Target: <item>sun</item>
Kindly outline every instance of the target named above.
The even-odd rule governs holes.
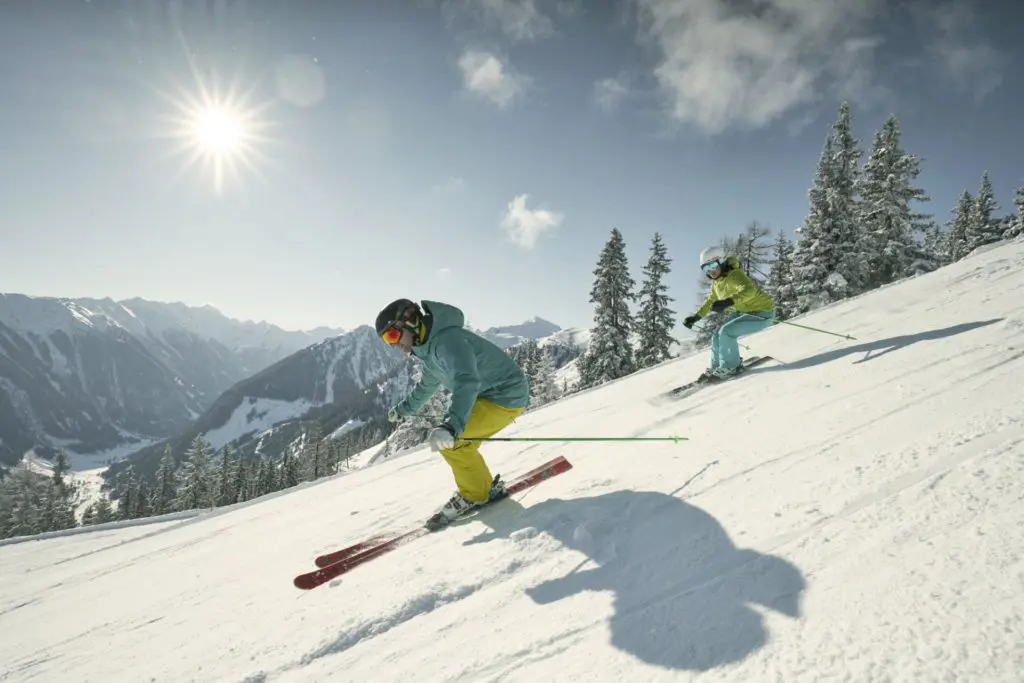
[[[177,88],[174,95],[160,94],[170,103],[173,112],[163,129],[162,135],[176,141],[174,153],[184,158],[183,172],[199,171],[207,176],[214,192],[222,194],[229,180],[240,181],[243,170],[259,175],[260,166],[268,160],[263,149],[272,141],[267,134],[270,124],[265,115],[268,103],[253,103],[253,89],[244,92],[237,81],[227,88],[221,88],[213,79],[200,77],[197,69],[193,69],[194,89]]]
[[[195,118],[193,133],[196,145],[211,154],[229,154],[237,152],[247,137],[245,123],[243,119],[235,113],[223,107],[212,107],[207,110],[198,112]]]

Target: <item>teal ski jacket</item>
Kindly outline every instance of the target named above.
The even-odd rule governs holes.
[[[525,408],[529,400],[529,384],[526,376],[512,358],[495,344],[464,328],[465,316],[459,308],[436,301],[422,301],[421,305],[428,328],[424,342],[412,348],[412,353],[420,359],[422,367],[422,378],[412,391],[395,409],[401,417],[406,417],[420,410],[442,385],[452,394],[452,401],[443,420],[461,435],[477,398],[484,398],[507,408]]]

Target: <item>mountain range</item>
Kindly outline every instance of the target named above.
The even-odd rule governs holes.
[[[92,466],[113,463],[107,474],[109,480],[129,462],[142,474],[152,474],[166,447],[180,460],[195,436],[202,436],[216,449],[228,444],[251,457],[274,457],[312,432],[335,436],[383,422],[386,411],[412,388],[415,363],[379,342],[370,326],[348,331],[328,327],[295,333],[267,323],[243,322],[229,318],[210,305],[199,307],[142,300],[37,297],[0,293],[0,465],[12,466],[28,452],[51,458],[61,447],[74,456],[91,456]],[[518,324],[475,331],[507,350],[528,339],[540,339],[555,368],[564,366],[585,349],[587,330],[565,330],[539,317]]]
[[[47,456],[62,447],[73,453],[122,453],[180,432],[209,410],[224,392],[282,359],[323,339],[343,334],[345,330],[324,328],[308,331],[289,331],[267,323],[232,320],[211,306],[196,307],[137,299],[118,301],[108,299],[35,297],[18,294],[0,294],[0,465],[13,465],[30,449]]]

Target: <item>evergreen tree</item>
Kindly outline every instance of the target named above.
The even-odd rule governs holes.
[[[987,173],[983,174],[979,189],[972,208],[966,234],[967,249],[968,253],[982,246],[998,241],[1002,238],[1002,231],[998,219],[993,216],[999,208],[995,200],[992,186]]]
[[[134,505],[135,505],[133,517],[138,518],[146,517],[153,514],[152,503],[152,497],[150,489],[144,477],[139,477],[137,481],[134,496]]]
[[[830,136],[826,141],[819,159],[816,175],[812,187],[809,191],[810,211],[799,231],[800,236],[794,248],[793,259],[793,277],[794,289],[797,299],[797,308],[793,313],[801,313],[840,299],[846,295],[845,287],[831,287],[830,280],[841,266],[841,247],[835,243],[834,237],[832,204],[829,198],[833,172],[833,142]]]
[[[221,449],[218,475],[217,498],[216,502],[217,506],[223,506],[230,505],[236,502],[238,498],[238,491],[236,487],[236,474],[237,466],[233,450],[228,442]]]
[[[749,224],[743,233],[738,236],[735,241],[726,240],[723,244],[727,253],[736,257],[739,261],[742,270],[748,274],[753,281],[762,287],[766,285],[769,275],[773,249],[773,245],[763,239],[770,235],[770,230],[755,221]]]
[[[164,452],[156,473],[156,487],[153,493],[152,512],[156,515],[165,514],[176,510],[177,492],[177,466],[172,454],[170,444],[165,446]]]
[[[112,521],[116,518],[116,514],[113,508],[109,498],[106,494],[101,494],[95,504],[95,511],[94,524],[102,524]]]
[[[594,274],[595,280],[591,291],[590,302],[595,305],[595,325],[587,354],[590,358],[585,365],[586,373],[580,377],[581,388],[599,385],[605,382],[623,377],[635,371],[634,354],[630,339],[634,324],[629,305],[635,298],[634,290],[635,282],[629,273],[624,241],[618,229],[614,228],[600,255]]]
[[[530,384],[531,396],[529,406],[535,408],[550,403],[558,398],[558,392],[554,380],[554,372],[549,355],[535,344],[536,354],[532,369],[534,373],[530,377]]]
[[[234,465],[232,475],[232,486],[235,496],[231,502],[244,502],[250,498],[252,485],[248,466],[241,453],[234,460]]]
[[[1017,212],[1011,219],[1008,227],[1003,234],[1003,239],[1015,239],[1020,236],[1024,235],[1024,186],[1019,186],[1016,191],[1014,201]]]
[[[70,469],[67,453],[60,449],[53,465],[53,471],[46,491],[40,527],[40,531],[53,531],[73,528],[77,526],[75,511],[78,496],[76,487],[67,480],[66,476]]]
[[[970,251],[968,236],[973,216],[975,203],[970,193],[965,189],[961,195],[957,205],[953,212],[953,218],[948,224],[949,228],[946,238],[946,254],[949,262],[955,262],[965,257]]]
[[[213,507],[215,503],[211,465],[211,446],[200,434],[194,438],[185,454],[186,458],[183,468],[181,483],[181,488],[178,495],[179,509],[184,510],[200,509]]]
[[[910,203],[929,201],[924,191],[912,185],[920,173],[920,161],[901,148],[899,124],[895,116],[890,116],[876,134],[870,158],[865,165],[860,190],[862,198],[861,224],[865,233],[866,254],[869,266],[865,287],[871,289],[894,281],[910,274],[914,263],[922,258],[922,250],[919,239],[924,235],[927,216],[913,212]]]
[[[833,126],[834,150],[835,154],[827,202],[831,203],[831,222],[829,234],[832,242],[838,250],[838,267],[836,272],[842,278],[832,277],[833,282],[844,281],[847,295],[854,295],[866,290],[869,277],[866,249],[868,242],[859,220],[861,208],[857,200],[857,194],[861,176],[860,163],[863,154],[858,141],[853,134],[851,105],[845,101],[840,108],[837,120]]]
[[[670,358],[670,347],[674,339],[672,335],[675,325],[674,311],[668,306],[673,299],[667,295],[667,286],[664,282],[664,278],[670,271],[671,260],[667,254],[667,250],[659,233],[654,233],[649,258],[643,269],[644,279],[639,294],[640,307],[636,327],[639,340],[636,363],[639,368],[650,367]]]
[[[138,506],[136,500],[136,493],[138,486],[137,477],[133,466],[130,462],[127,467],[118,478],[117,491],[117,498],[118,502],[117,513],[117,519],[127,520],[135,518]]]
[[[293,487],[299,484],[302,480],[300,459],[293,448],[289,447],[283,452],[280,472],[279,489],[284,489]]]
[[[41,517],[42,516],[45,481],[24,467],[15,467],[4,481],[3,488],[4,495],[0,499],[3,503],[3,509],[0,515],[0,537],[23,536],[37,534],[44,530]]]
[[[794,245],[787,237],[784,231],[780,231],[773,245],[773,257],[771,271],[766,285],[766,289],[776,303],[776,317],[783,320],[787,319],[797,307],[796,293],[793,278],[793,255]]]
[[[919,259],[914,265],[914,272],[919,273],[929,272],[948,264],[945,235],[936,221],[932,220],[925,227]]]
[[[314,422],[306,433],[305,446],[303,450],[304,478],[308,480],[314,481],[328,474],[327,462],[328,458],[328,446],[323,437],[322,427],[319,422]]]

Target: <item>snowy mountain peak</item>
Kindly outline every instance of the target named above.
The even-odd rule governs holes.
[[[538,317],[533,317],[519,324],[497,327],[493,327],[478,333],[503,348],[507,348],[528,339],[538,340],[549,336],[561,330],[560,326]]]

